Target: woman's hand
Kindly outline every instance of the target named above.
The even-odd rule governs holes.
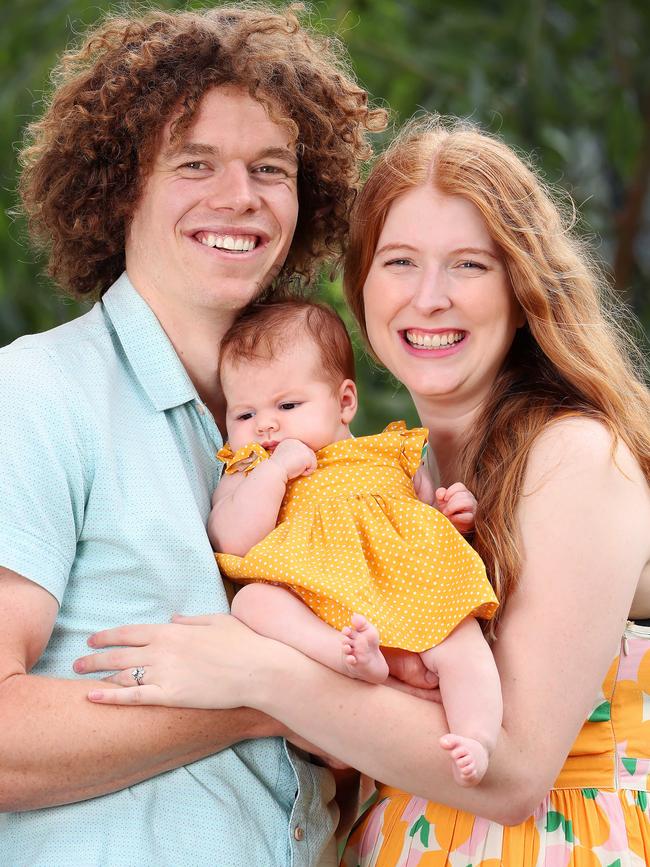
[[[261,637],[230,615],[218,614],[193,617],[175,615],[171,624],[124,626],[97,632],[87,640],[90,647],[111,649],[79,658],[74,663],[74,670],[81,674],[105,671],[117,671],[106,681],[123,688],[92,689],[87,696],[91,701],[109,704],[132,705],[155,705],[212,709],[224,709],[253,705],[253,688],[260,662],[276,643]]]

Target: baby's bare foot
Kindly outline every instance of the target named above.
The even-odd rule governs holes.
[[[342,631],[342,648],[344,668],[349,676],[367,681],[371,683],[383,683],[388,677],[388,666],[384,657],[380,650],[379,635],[375,627],[364,617],[358,614],[352,614],[351,627],[345,627]]]
[[[440,738],[440,744],[442,748],[449,751],[453,762],[452,769],[456,781],[460,786],[469,787],[477,785],[483,777],[487,769],[489,758],[486,748],[478,740],[450,733]]]

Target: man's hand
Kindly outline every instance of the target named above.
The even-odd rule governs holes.
[[[317,466],[316,456],[313,450],[299,440],[289,438],[280,442],[273,452],[270,460],[279,465],[286,472],[287,480],[313,473]]]
[[[474,529],[477,501],[473,494],[459,481],[448,488],[440,487],[435,491],[435,506],[441,513],[447,517],[460,533],[467,533]]]

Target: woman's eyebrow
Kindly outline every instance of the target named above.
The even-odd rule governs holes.
[[[377,249],[376,254],[377,255],[387,252],[391,250],[407,250],[417,252],[417,248],[405,242],[398,242],[394,243],[388,243],[383,245]]]

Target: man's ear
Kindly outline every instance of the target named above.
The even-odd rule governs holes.
[[[350,423],[355,416],[358,406],[357,390],[354,382],[350,379],[345,379],[341,385],[338,392],[341,415],[341,422],[346,425]]]

